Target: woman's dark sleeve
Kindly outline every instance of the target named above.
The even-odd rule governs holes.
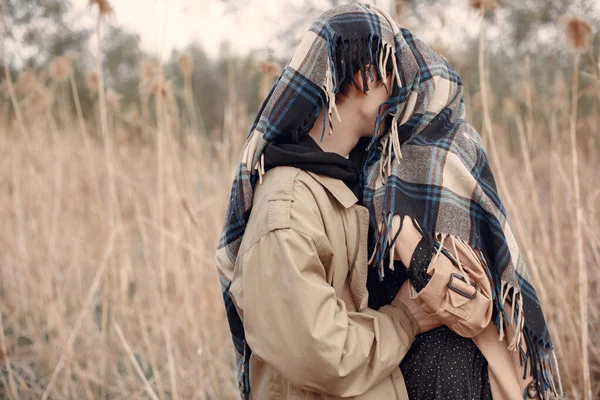
[[[427,273],[427,269],[436,250],[432,240],[423,236],[414,251],[407,271],[409,280],[417,292],[420,292],[427,284],[431,278]]]

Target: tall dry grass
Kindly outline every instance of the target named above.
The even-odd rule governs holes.
[[[184,145],[171,132],[170,113],[163,109],[161,128],[145,127],[156,142],[105,142],[100,131],[87,138],[94,128],[90,123],[81,132],[75,118],[63,127],[59,127],[53,113],[29,114],[26,137],[4,120],[1,125],[0,218],[3,222],[0,235],[0,307],[6,340],[0,356],[12,369],[10,376],[4,366],[0,375],[3,389],[13,381],[20,398],[40,398],[55,375],[50,398],[99,398],[102,391],[114,398],[145,398],[152,393],[160,398],[231,398],[235,391],[230,339],[226,331],[221,295],[214,264],[214,250],[223,219],[232,167],[241,144],[238,136],[232,139],[230,149],[187,136]],[[130,129],[128,125],[116,122],[115,130]],[[240,121],[239,132],[246,128],[247,121]]]
[[[157,68],[142,77],[140,115],[122,111],[118,102],[107,108],[104,91],[99,95],[93,120],[84,121],[73,78],[47,81],[34,73],[10,86],[10,93],[0,105],[0,279],[0,397],[12,399],[167,399],[232,399],[237,395],[233,353],[214,264],[214,255],[236,162],[250,122],[232,81],[222,135],[215,141],[197,133],[203,129],[191,97],[192,82],[188,80],[181,94],[186,112],[179,111],[172,89]],[[484,100],[468,104],[473,123],[485,137],[501,191],[547,317],[557,353],[565,394],[571,399],[600,397],[600,191],[597,174],[600,166],[599,112],[574,117],[567,76],[557,75],[554,87],[534,97],[530,92],[490,105],[495,88],[481,75],[481,92],[467,96]],[[598,74],[583,95],[600,98]],[[580,299],[580,269],[585,267],[587,298]],[[96,71],[91,91],[102,87],[103,76]],[[536,87],[531,74],[524,73],[522,87]],[[183,63],[182,72],[187,75],[192,65]],[[577,177],[580,192],[575,192],[573,176]],[[577,131],[576,141],[567,132]],[[590,332],[587,341],[581,330]],[[68,114],[75,104],[75,115]]]

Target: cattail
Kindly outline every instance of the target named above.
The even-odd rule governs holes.
[[[140,113],[138,109],[135,105],[131,105],[133,106],[130,106],[124,117],[126,121],[132,124],[140,124],[141,122],[141,117]]]
[[[106,92],[106,103],[107,109],[113,112],[119,107],[119,103],[121,99],[121,97],[116,91],[111,88],[109,88]]]
[[[192,73],[193,69],[193,62],[191,56],[187,53],[183,53],[179,55],[178,59],[178,63],[180,70],[182,73],[184,77],[190,77]]]
[[[152,93],[156,95],[160,96],[164,99],[171,99],[172,95],[172,89],[170,81],[165,81],[162,77],[157,77],[153,82],[151,88]]]
[[[262,73],[262,77],[259,90],[261,97],[265,98],[268,94],[270,90],[273,83],[273,77],[275,74],[277,69],[277,65],[273,63],[265,61],[263,61],[258,64],[258,70]]]
[[[70,60],[63,56],[58,56],[53,58],[53,59],[49,66],[49,74],[52,79],[56,81],[63,81],[67,79],[72,72],[72,66]]]
[[[518,109],[517,105],[514,100],[509,97],[505,97],[502,103],[502,107],[503,115],[507,117],[512,117],[518,113]]]
[[[74,50],[67,50],[69,51],[65,52],[64,57],[68,60],[72,62],[75,61],[80,58],[80,53]]]
[[[404,9],[407,5],[407,0],[394,0],[393,5],[393,15],[396,19],[400,16]]]
[[[1,94],[7,97],[9,96],[9,92],[8,85],[6,81],[5,81],[1,83],[0,84],[0,94]]]
[[[37,90],[41,85],[38,79],[36,72],[30,67],[24,72],[20,73],[17,79],[15,87],[17,91],[21,94],[25,96]]]
[[[587,20],[577,16],[568,16],[562,18],[561,23],[564,27],[568,43],[571,48],[574,52],[581,53],[585,52],[590,48],[593,35],[591,26]]]
[[[124,118],[127,124],[128,124],[127,131],[129,135],[129,139],[141,139],[143,119],[137,106],[132,104],[128,108],[127,112],[125,113]]]
[[[36,90],[36,94],[33,98],[32,109],[34,113],[40,113],[44,112],[49,109],[52,105],[54,101],[53,97],[48,90]]]
[[[155,94],[155,95],[160,93],[162,89],[162,79],[157,78],[152,81],[151,90],[152,93]]]
[[[90,93],[94,95],[98,93],[100,81],[100,77],[98,71],[94,70],[87,72],[85,84]]]
[[[99,10],[99,14],[102,15],[106,15],[111,14],[114,10],[108,0],[90,0],[90,6],[97,5]]]
[[[494,11],[497,8],[498,4],[496,0],[470,0],[470,6],[475,9],[478,10]]]
[[[159,70],[159,65],[157,61],[155,60],[145,60],[142,62],[141,69],[141,76],[143,80],[150,80],[152,79],[158,74]]]
[[[141,82],[142,88],[148,89],[149,88],[151,89],[156,77],[158,76],[161,71],[160,64],[155,60],[146,59],[142,61],[141,66],[140,72]]]
[[[160,95],[165,99],[172,99],[173,93],[172,86],[170,81],[167,81],[163,83],[163,84],[160,91]]]
[[[277,65],[271,62],[265,61],[261,61],[258,66],[259,71],[262,73],[266,75],[272,76],[274,75],[277,68]]]
[[[535,98],[535,92],[532,84],[530,81],[526,81],[521,87],[521,91],[522,91],[521,95],[525,102],[526,103],[531,104],[534,102]]]

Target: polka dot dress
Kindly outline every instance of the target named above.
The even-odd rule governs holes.
[[[401,368],[407,388],[410,400],[491,400],[492,396],[489,382],[487,361],[471,339],[461,337],[445,326],[415,336],[415,341],[401,363]],[[406,280],[410,279],[414,286],[425,286],[427,282],[418,282],[419,274],[412,274],[399,262],[395,262],[394,272],[386,267],[384,280],[380,281],[375,267],[370,269],[367,284],[369,291],[369,307],[376,309],[386,304],[391,303],[399,289]]]
[[[492,399],[489,382],[487,361],[471,339],[461,337],[445,326],[443,326],[417,336],[412,346],[402,362],[401,367],[406,384],[410,400],[488,400]]]

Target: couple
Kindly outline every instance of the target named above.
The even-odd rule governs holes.
[[[239,388],[243,399],[493,399],[543,399],[555,392],[552,347],[544,317],[507,219],[478,133],[465,120],[461,81],[448,62],[376,6],[353,4],[331,9],[314,22],[263,104],[245,144],[233,186],[216,260],[237,358]]]

